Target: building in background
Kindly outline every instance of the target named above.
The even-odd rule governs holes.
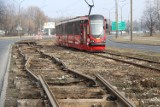
[[[45,23],[44,24],[43,29],[44,35],[54,35],[55,33],[55,22],[47,22]]]

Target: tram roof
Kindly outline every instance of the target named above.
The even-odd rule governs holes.
[[[88,16],[80,16],[70,19],[64,20],[57,23],[55,24],[58,25],[70,22],[74,22],[84,20],[88,20]]]
[[[74,22],[78,21],[87,20],[91,17],[99,16],[102,17],[104,16],[96,14],[94,15],[87,16],[89,15],[83,16],[79,16],[74,18],[61,21],[56,23],[56,26],[62,24],[64,24],[70,22]]]

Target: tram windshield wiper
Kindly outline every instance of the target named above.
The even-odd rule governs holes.
[[[103,29],[100,34],[97,36],[100,37],[102,35],[103,31]]]

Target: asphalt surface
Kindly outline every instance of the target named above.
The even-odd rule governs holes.
[[[8,76],[5,75],[8,75],[7,68],[9,61],[9,53],[11,44],[15,43],[17,41],[27,39],[25,38],[20,38],[22,39],[18,38],[17,39],[13,38],[15,39],[8,39],[0,40],[0,107],[3,107],[3,103],[5,103],[3,101],[5,96],[4,93],[6,90],[3,88],[6,87],[7,82],[3,82],[6,80],[7,80]]]
[[[112,36],[108,36],[107,39],[106,44],[106,48],[108,46],[121,48],[130,49],[135,49],[144,51],[155,52],[160,52],[160,46],[156,46],[146,45],[134,44],[124,43],[120,43],[109,40],[113,37]]]
[[[3,82],[3,77],[4,77],[8,62],[9,48],[11,44],[15,42],[15,40],[0,40],[0,90],[2,90]]]

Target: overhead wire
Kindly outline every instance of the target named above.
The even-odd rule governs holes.
[[[65,7],[65,8],[59,10],[64,11],[65,9],[65,11],[70,8],[76,5],[73,4],[78,4],[76,3],[80,2],[80,0],[75,0],[74,2]]]

